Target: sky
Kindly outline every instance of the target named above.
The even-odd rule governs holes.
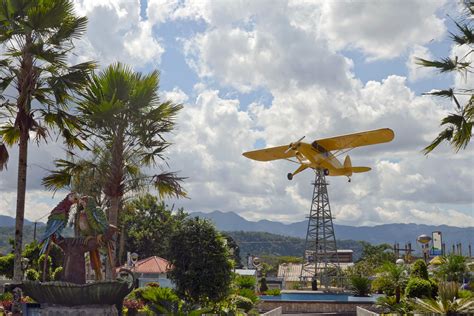
[[[414,64],[414,57],[439,58],[463,53],[466,47],[453,47],[448,33],[454,30],[452,18],[460,16],[460,2],[439,0],[369,1],[204,0],[188,1],[162,0],[75,0],[76,12],[89,18],[87,33],[77,43],[69,62],[75,63],[93,59],[99,62],[101,69],[119,60],[144,73],[157,69],[161,72],[160,93],[162,99],[185,105],[178,117],[176,131],[164,137],[173,143],[167,154],[167,160],[151,171],[172,170],[187,178],[184,184],[190,198],[177,200],[167,199],[166,203],[190,211],[233,211],[249,220],[302,221],[309,212],[314,173],[307,171],[288,181],[285,175],[298,167],[286,161],[260,162],[245,159],[242,152],[270,146],[285,145],[305,135],[308,141],[343,134],[388,127],[395,131],[395,139],[391,143],[354,149],[350,154],[353,166],[370,166],[372,171],[354,176],[350,184],[345,177],[330,177],[329,196],[335,223],[355,226],[391,223],[421,223],[439,225],[474,226],[474,159],[473,146],[456,154],[447,144],[425,157],[420,151],[440,132],[439,120],[454,108],[450,102],[423,95],[426,91],[451,87],[473,87],[472,75],[439,74]],[[49,193],[40,184],[54,160],[66,156],[61,141],[52,140],[38,147],[32,143],[29,148],[26,218],[35,220],[45,215],[65,196],[65,192]],[[8,171],[0,173],[0,214],[14,216],[16,199],[17,148],[12,148]]]

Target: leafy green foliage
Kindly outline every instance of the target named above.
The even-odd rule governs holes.
[[[414,310],[420,313],[447,314],[449,315],[460,314],[470,314],[474,313],[474,297],[463,298],[459,298],[459,284],[455,282],[443,282],[439,284],[438,295],[437,299],[425,298],[426,299],[415,298],[414,304]]]
[[[464,275],[467,273],[466,257],[460,255],[450,254],[450,255],[442,257],[442,263],[436,271],[436,274],[440,280],[445,281],[453,281],[457,282],[462,283]]]
[[[249,312],[254,306],[254,304],[251,299],[248,298],[243,296],[237,295],[235,295],[235,303],[237,307],[238,308],[244,310],[245,312]]]
[[[10,254],[0,257],[0,275],[2,275],[10,279],[13,277],[13,270],[14,260],[14,256],[13,254]]]
[[[125,235],[125,248],[137,253],[141,259],[153,256],[167,257],[170,247],[171,237],[188,215],[182,210],[175,213],[162,202],[158,202],[157,198],[149,194],[146,194],[128,202],[124,208],[120,220],[121,226],[125,228],[123,231]]]
[[[27,269],[25,273],[25,277],[27,280],[34,281],[40,280],[40,276],[39,272],[34,269]]]
[[[370,280],[366,277],[357,275],[354,275],[349,278],[350,286],[352,293],[356,296],[367,296],[370,292],[371,284]]]
[[[192,303],[206,304],[208,302],[219,302],[229,295],[232,277],[231,273],[232,265],[229,250],[226,246],[224,238],[217,232],[215,228],[209,221],[197,218],[185,220],[172,235],[170,241],[169,255],[167,256],[174,268],[169,275],[176,285],[176,290],[179,296]]]
[[[57,267],[53,272],[51,276],[51,279],[54,281],[59,281],[61,279],[63,271],[63,267]]]
[[[266,295],[274,296],[278,296],[281,295],[281,290],[279,289],[270,289],[266,291],[263,293]]]
[[[407,284],[405,289],[405,293],[406,297],[412,298],[419,297],[417,298],[431,297],[431,283],[427,280],[417,277],[412,277],[414,278],[410,278]]]
[[[255,304],[259,299],[257,295],[254,290],[245,288],[241,289],[240,288],[237,292],[238,295],[245,297],[249,299]]]
[[[240,288],[245,288],[254,290],[256,286],[256,278],[252,276],[242,276],[238,275],[235,279],[234,281],[235,285],[239,287]]]
[[[169,288],[151,287],[145,287],[136,292],[137,298],[145,302],[152,311],[157,314],[174,314],[180,311],[181,303],[180,299],[173,290]]]
[[[398,265],[392,262],[385,262],[376,270],[378,273],[377,279],[381,278],[385,280],[381,281],[384,284],[392,284],[395,294],[396,298],[397,305],[400,302],[402,289],[404,289],[407,281],[407,273],[405,265]]]
[[[391,314],[395,313],[401,315],[407,315],[411,314],[412,308],[410,302],[406,300],[402,300],[398,302],[396,296],[383,296],[378,298],[375,304],[378,307],[383,309],[384,310],[384,314]]]
[[[426,263],[422,259],[418,259],[412,264],[411,269],[410,276],[413,278],[420,278],[426,280],[428,280],[429,279],[427,267]]]

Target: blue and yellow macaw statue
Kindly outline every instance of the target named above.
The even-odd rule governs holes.
[[[51,241],[55,241],[62,238],[61,233],[66,226],[69,218],[69,214],[71,206],[79,201],[79,196],[75,192],[71,192],[52,210],[48,218],[46,229],[40,241],[43,245],[40,252],[40,255],[46,253],[49,248]]]

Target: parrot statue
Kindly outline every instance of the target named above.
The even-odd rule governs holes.
[[[48,217],[47,224],[45,231],[39,243],[44,245],[41,247],[40,255],[46,253],[49,247],[51,241],[54,241],[60,238],[62,238],[61,234],[62,230],[66,227],[69,217],[69,213],[71,206],[79,201],[79,197],[75,192],[71,192],[53,209]]]
[[[101,208],[97,206],[93,198],[88,196],[82,196],[80,200],[78,223],[79,231],[81,235],[87,238],[100,238],[104,234],[105,234],[109,226],[105,213]],[[102,279],[102,267],[99,250],[97,249],[90,251],[90,260],[92,269],[95,271],[96,280]]]

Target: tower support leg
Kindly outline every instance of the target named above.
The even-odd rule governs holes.
[[[308,223],[302,267],[300,277],[301,282],[312,281],[312,289],[317,288],[318,281],[320,287],[327,288],[332,285],[338,285],[340,270],[337,248],[327,188],[327,184],[323,169],[315,169],[315,180],[313,184],[313,194]]]

